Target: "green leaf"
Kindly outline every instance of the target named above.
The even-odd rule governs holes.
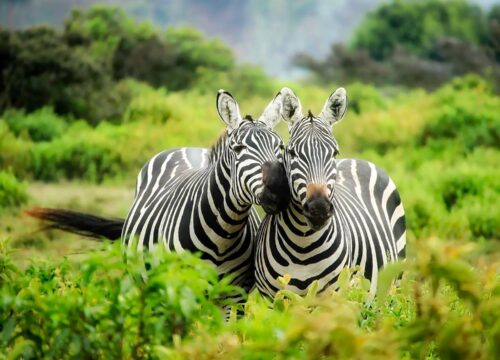
[[[408,265],[406,261],[398,261],[400,262],[391,263],[389,264],[379,272],[377,286],[377,297],[378,305],[381,306],[383,304],[394,279],[401,275],[404,270],[407,269]]]

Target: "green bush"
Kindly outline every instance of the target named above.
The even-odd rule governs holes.
[[[55,114],[52,108],[48,107],[45,107],[31,113],[27,114],[23,111],[15,111],[13,110],[5,112],[3,116],[10,129],[16,136],[20,136],[25,132],[33,142],[49,141],[61,136],[67,126],[65,119]]]
[[[500,210],[497,204],[500,202],[499,192],[487,194],[483,199],[476,200],[475,198],[462,209],[466,214],[468,218],[469,228],[473,237],[476,238],[493,239],[500,240]]]
[[[121,173],[124,168],[124,160],[112,141],[112,136],[123,137],[123,130],[109,125],[102,127],[111,129],[107,134],[99,127],[93,130],[81,123],[75,125],[62,137],[51,142],[38,144],[32,148],[33,177],[40,180],[51,181],[58,180],[62,178],[71,179],[79,178],[95,182],[101,182],[107,177],[112,177]]]
[[[21,205],[27,202],[28,196],[26,192],[26,188],[25,184],[21,183],[17,179],[12,173],[4,171],[0,171],[0,210],[11,207],[16,207]]]
[[[228,285],[228,281],[219,281],[216,272],[191,254],[181,255],[157,251],[147,258],[154,266],[147,273],[147,280],[142,280],[143,266],[140,258],[134,259],[129,257],[127,264],[123,263],[119,250],[117,246],[112,252],[108,250],[92,256],[81,264],[77,272],[68,261],[52,265],[46,264],[31,265],[22,276],[15,276],[9,271],[10,281],[1,283],[0,302],[1,333],[0,352],[16,358],[57,358],[62,359],[78,357],[91,358],[151,358],[157,345],[167,346],[193,332],[200,323],[207,328],[221,325],[223,319],[218,300],[223,294],[237,290]],[[8,262],[9,257],[5,254],[0,254],[0,263]]]
[[[135,96],[129,104],[125,112],[124,117],[124,122],[144,121],[151,125],[165,123],[171,116],[171,111],[166,96],[166,91],[163,89],[156,90],[148,89],[140,94]]]
[[[30,177],[32,173],[31,168],[32,161],[30,151],[34,144],[29,139],[17,138],[10,130],[4,119],[0,118],[0,169],[9,169],[18,176],[25,177]]]
[[[229,71],[223,72],[218,71],[208,68],[203,67],[198,69],[199,78],[194,85],[193,88],[204,94],[212,95],[221,88],[229,91],[240,99],[257,96],[271,99],[279,89],[275,83],[261,68],[247,65],[240,65]]]
[[[498,150],[486,147],[479,147],[466,154],[462,154],[459,146],[449,145],[445,148],[435,149],[431,147],[415,147],[410,143],[406,146],[401,145],[382,154],[372,150],[357,154],[356,157],[369,160],[386,170],[394,181],[401,195],[407,218],[407,228],[411,237],[420,239],[432,236],[437,236],[444,239],[457,239],[475,241],[481,238],[494,241],[498,238],[498,225],[500,221],[500,212],[495,209],[495,204],[500,201],[500,169],[496,165],[500,158]]]
[[[347,86],[348,90],[349,105],[349,110],[359,114],[359,113],[371,110],[380,109],[386,108],[386,102],[379,90],[373,86],[355,82]]]
[[[474,270],[469,261],[482,254],[479,248],[435,241],[422,241],[414,244],[413,256],[403,263],[390,265],[380,275],[377,299],[369,304],[365,302],[368,295],[367,282],[355,271],[346,269],[339,275],[339,290],[317,294],[317,284],[313,284],[305,297],[297,296],[287,288],[289,278],[281,277],[282,289],[273,299],[264,298],[256,293],[251,294],[246,302],[244,316],[237,318],[234,312],[229,322],[224,322],[220,306],[225,295],[240,291],[228,284],[228,279],[219,280],[216,271],[191,254],[166,253],[157,249],[145,257],[153,266],[144,273],[143,258],[129,258],[126,265],[117,247],[94,253],[78,264],[57,261],[53,264],[34,263],[24,272],[16,268],[4,243],[0,243],[0,353],[15,358],[103,358],[213,359],[220,358],[265,359],[272,358],[317,359],[457,358],[474,359],[496,358],[499,354],[498,339],[500,335],[499,296],[500,287],[495,262],[483,266],[482,270]],[[405,272],[397,288],[390,284],[401,271]]]
[[[479,146],[499,147],[500,141],[500,117],[498,113],[500,106],[500,98],[493,93],[489,85],[475,77],[470,77],[462,80],[456,80],[451,84],[444,87],[435,94],[437,108],[428,121],[420,136],[420,143],[427,144],[433,142],[437,144],[450,140],[460,143],[464,152]]]

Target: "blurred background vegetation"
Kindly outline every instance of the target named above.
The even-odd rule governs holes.
[[[479,335],[482,329],[490,329],[493,342],[499,343],[500,324],[492,309],[499,308],[498,280],[500,232],[500,3],[490,2],[393,0],[379,3],[365,0],[335,2],[316,0],[295,2],[279,1],[134,1],[117,2],[40,0],[1,1],[0,5],[0,239],[9,238],[14,255],[3,249],[0,270],[9,269],[10,259],[22,269],[32,267],[27,279],[15,278],[16,290],[33,281],[52,279],[49,292],[68,288],[69,283],[85,288],[89,283],[53,273],[63,265],[40,268],[30,265],[34,258],[69,257],[71,264],[81,262],[98,245],[66,234],[36,232],[38,225],[21,215],[28,206],[55,206],[124,218],[132,200],[135,177],[148,158],[166,148],[178,146],[211,146],[223,128],[214,108],[217,89],[225,88],[236,96],[243,112],[257,116],[282,86],[292,87],[306,108],[318,113],[328,95],[338,86],[346,87],[350,104],[345,120],[333,129],[340,145],[340,156],[368,159],[388,171],[400,190],[407,214],[410,267],[415,272],[409,284],[425,278],[429,286],[393,296],[388,304],[372,311],[361,307],[361,297],[353,308],[335,299],[359,320],[359,328],[332,328],[332,337],[319,338],[327,346],[343,333],[371,348],[383,338],[386,351],[399,348],[389,342],[391,329],[412,324],[398,341],[412,357],[434,356],[437,342],[477,359],[493,353],[471,350],[487,341]],[[246,323],[235,323],[234,331],[255,340],[250,350],[240,350],[245,344],[228,333],[219,333],[216,343],[229,351],[267,354],[285,347],[314,358],[314,347],[303,346],[322,330],[314,328],[314,320],[323,324],[329,306],[321,302],[318,317],[306,318],[307,306],[293,298],[284,303],[300,303],[294,310],[308,324],[297,337],[288,332],[272,344],[264,342],[275,335],[265,332],[291,329],[285,305],[277,315],[266,314],[258,299],[253,299],[253,313]],[[175,344],[179,356],[199,356],[211,330],[206,326],[192,345]],[[458,295],[448,288],[437,294],[434,287],[443,277],[458,290]],[[421,334],[426,350],[411,348],[412,337]],[[417,333],[432,322],[434,334]],[[448,335],[439,333],[447,322],[453,328]],[[160,348],[157,353],[168,359],[171,350]],[[453,304],[450,314],[435,306]],[[368,350],[354,346],[351,356]],[[451,340],[459,327],[461,342]],[[272,320],[278,328],[262,328]],[[281,124],[278,129],[286,139],[286,128]],[[24,314],[22,306],[8,311]],[[474,302],[472,311],[461,300]],[[488,290],[482,299],[479,284]],[[439,356],[454,358],[454,351]],[[221,349],[204,349],[211,355]],[[460,254],[473,252],[462,261]],[[463,289],[473,286],[472,295]],[[387,316],[398,324],[386,323]]]

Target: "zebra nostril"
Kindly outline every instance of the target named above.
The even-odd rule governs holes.
[[[333,213],[334,209],[334,207],[333,202],[330,202],[329,205],[329,212],[332,213]]]

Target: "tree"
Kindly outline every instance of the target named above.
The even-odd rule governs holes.
[[[227,71],[233,68],[235,63],[234,56],[231,49],[218,40],[206,40],[200,32],[190,28],[186,28],[174,29],[172,28],[167,30],[165,40],[176,50],[176,58],[173,77],[170,84],[171,88],[176,90],[186,88],[192,85],[199,76],[200,69],[207,69],[217,71]]]
[[[176,49],[171,45],[160,40],[158,36],[154,35],[147,39],[141,40],[126,38],[122,38],[117,47],[113,56],[113,74],[116,79],[121,79],[131,77],[148,83],[156,87],[176,88],[177,84],[176,64],[177,60]]]
[[[74,52],[65,42],[62,36],[52,29],[44,27],[39,27],[24,31],[12,32],[1,30],[0,55],[0,71],[1,75],[0,80],[2,91],[0,103],[0,108],[4,109],[8,107],[23,107],[30,111],[46,105],[52,105],[58,112],[63,113],[73,112],[76,100],[74,95],[80,100],[85,98],[92,88],[99,88],[104,75],[98,64],[90,58]],[[68,96],[71,92],[74,96]]]
[[[122,10],[114,7],[96,6],[86,11],[74,10],[66,22],[63,32],[47,27],[40,27],[19,31],[0,30],[0,112],[10,107],[23,108],[29,111],[49,105],[59,114],[67,114],[86,119],[93,124],[105,119],[114,119],[120,117],[129,96],[128,89],[118,84],[121,79],[133,78],[157,87],[164,87],[174,90],[185,89],[192,86],[208,72],[216,73],[231,70],[234,66],[234,56],[229,48],[217,40],[206,39],[201,33],[189,28],[175,30],[171,29],[164,35],[147,23],[138,23]]]
[[[428,0],[417,1],[403,0],[396,0],[391,3],[387,3],[380,6],[373,12],[369,13],[366,18],[357,29],[352,40],[352,46],[356,49],[366,49],[375,60],[383,60],[389,58],[396,47],[402,47],[410,53],[418,56],[425,55],[437,40],[442,37],[454,37],[476,45],[482,43],[487,36],[486,23],[484,15],[479,7],[461,0],[440,1]]]
[[[343,82],[357,80],[379,84],[396,84],[408,86],[419,86],[432,89],[454,77],[473,72],[487,76],[500,88],[499,46],[500,30],[500,7],[493,7],[488,16],[478,7],[459,0],[442,1],[429,1],[393,0],[392,3],[383,4],[367,16],[356,31],[349,47],[334,44],[330,53],[321,61],[300,53],[295,59],[295,64],[311,71],[322,82],[338,81]]]

